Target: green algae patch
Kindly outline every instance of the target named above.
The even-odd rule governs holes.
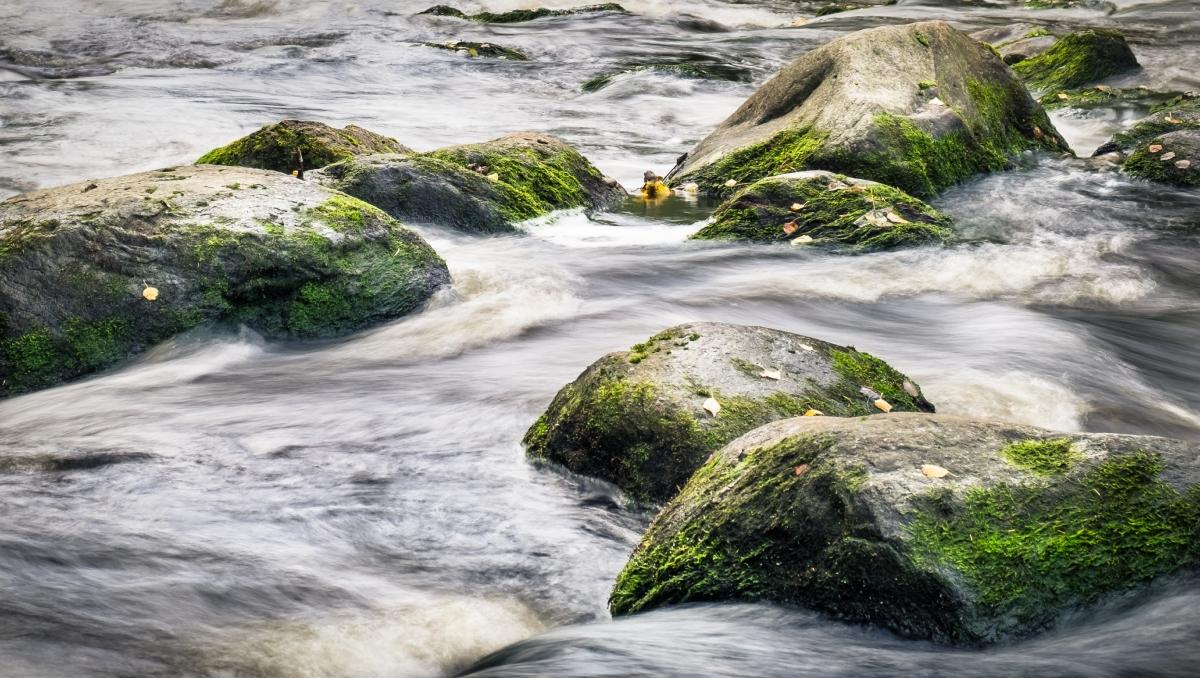
[[[1153,139],[1147,144],[1138,148],[1126,159],[1122,166],[1127,173],[1136,177],[1180,187],[1193,187],[1200,186],[1200,129],[1194,128],[1169,132]],[[1170,118],[1178,123],[1180,119]]]
[[[454,7],[445,5],[435,5],[417,14],[424,15],[451,17],[483,23],[521,23],[549,17],[558,17],[592,13],[609,12],[626,13],[625,9],[617,3],[604,3],[565,9],[535,8],[531,9],[521,9],[504,12],[481,12],[474,14],[468,14]]]
[[[1067,108],[1086,109],[1126,105],[1131,106],[1149,106],[1156,107],[1174,100],[1181,95],[1177,92],[1162,92],[1144,87],[1122,88],[1099,85],[1091,87],[1054,91],[1044,94],[1038,101],[1048,110]]]
[[[492,142],[451,147],[434,151],[422,156],[486,177],[500,193],[498,209],[509,222],[514,223],[537,217],[556,210],[592,206],[592,201],[585,180],[597,185],[604,181],[603,175],[584,157],[564,143],[540,143],[517,137],[506,137]]]
[[[1059,438],[1057,439],[1020,441],[1007,446],[1000,451],[1001,456],[1016,465],[1041,475],[1053,475],[1063,473],[1071,469],[1075,464],[1083,459],[1082,453],[1077,450],[1069,438]]]
[[[1155,453],[1143,452],[1108,459],[1075,479],[1052,484],[1006,484],[995,487],[970,489],[948,515],[936,506],[917,515],[910,526],[920,560],[950,566],[969,581],[989,615],[1006,621],[1000,623],[1036,628],[1051,622],[1056,609],[1095,602],[1105,593],[1130,589],[1167,573],[1200,564],[1200,491],[1194,486],[1182,493],[1160,480],[1163,462]]]
[[[691,236],[695,239],[716,240],[744,240],[756,242],[779,242],[807,236],[815,244],[845,245],[858,252],[946,242],[952,236],[951,221],[928,205],[888,185],[851,179],[821,171],[769,178],[749,185],[718,207],[710,223]]]
[[[468,41],[452,41],[443,43],[427,42],[423,43],[424,46],[458,53],[473,58],[492,58],[515,61],[529,61],[529,56],[523,52],[491,43]]]
[[[410,150],[395,140],[352,125],[340,130],[318,122],[286,120],[262,128],[225,146],[212,150],[199,158],[196,164],[207,164],[250,167],[289,173],[299,170],[316,169],[358,155],[377,153],[402,153]]]
[[[1092,29],[1069,34],[1060,38],[1052,47],[1040,54],[1021,61],[1011,67],[1032,88],[1043,91],[1065,90],[1095,83],[1108,77],[1135,69],[1140,66],[1120,31],[1108,29]]]
[[[697,183],[701,192],[711,195],[724,196],[732,194],[737,186],[773,176],[791,173],[810,168],[806,162],[822,145],[828,135],[805,127],[783,130],[766,141],[736,150],[693,173],[687,175],[684,181]],[[681,182],[672,182],[675,186]]]

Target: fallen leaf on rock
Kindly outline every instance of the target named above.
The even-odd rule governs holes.
[[[1035,139],[1042,139],[1044,135],[1043,131],[1038,126],[1034,126],[1032,131]]]
[[[892,405],[882,398],[880,398],[875,400],[873,404],[876,408],[885,413],[889,413],[893,409]]]
[[[798,227],[795,221],[790,221],[783,224],[782,228],[783,232],[787,235],[791,235],[796,231]]]
[[[943,467],[931,464],[921,466],[921,473],[927,477],[932,478],[942,478],[948,475],[949,471]]]
[[[1173,152],[1168,152],[1163,154],[1160,159],[1165,162],[1165,161],[1169,161],[1175,158],[1176,154]]]
[[[759,376],[765,378],[775,380],[779,380],[782,378],[782,374],[780,370],[765,369],[761,372]]]
[[[824,413],[818,410],[814,409],[807,409],[803,415],[803,416],[807,417],[824,416]]]
[[[794,472],[796,476],[801,476],[805,474],[809,470],[810,466],[807,464],[801,464],[795,467]]]
[[[813,238],[806,234],[800,236],[796,238],[791,241],[792,245],[805,245],[809,244],[813,242]]]
[[[1178,118],[1174,117],[1168,117],[1167,116],[1166,121],[1171,124],[1181,124],[1182,120]]]
[[[1151,153],[1156,154],[1162,150],[1162,146],[1158,144],[1151,144],[1147,150]]]
[[[1095,89],[1102,92],[1107,92],[1110,88],[1109,86],[1105,85],[1097,85],[1096,84]]]
[[[721,410],[721,406],[718,401],[710,397],[703,404],[703,409],[707,411],[711,416],[716,417]]]
[[[1070,99],[1069,95],[1067,93],[1063,92],[1058,92],[1057,97],[1061,100],[1065,101]]]
[[[680,190],[686,193],[697,193],[699,190],[699,185],[693,181],[688,183],[684,184],[680,187]]]
[[[789,207],[790,211],[796,212],[802,210],[806,205],[806,203],[794,203]]]
[[[919,397],[919,391],[915,385],[911,381],[905,380],[902,385],[903,390],[909,395],[913,397]]]
[[[730,188],[735,187],[738,183],[736,180],[732,179],[725,181],[725,187]]]
[[[487,175],[487,179],[492,182],[498,182],[500,178],[498,174],[499,173],[492,173]]]
[[[1186,169],[1190,167],[1190,160],[1184,159],[1185,160],[1180,160],[1175,163],[1175,166],[1180,169]]]
[[[889,212],[885,215],[887,220],[896,224],[900,224],[911,223],[907,220],[894,212]]]
[[[154,301],[158,298],[159,292],[157,288],[147,285],[146,285],[142,292],[142,296],[148,301]]]

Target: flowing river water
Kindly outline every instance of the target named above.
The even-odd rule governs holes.
[[[346,678],[428,676],[892,676],[1191,676],[1200,660],[1200,593],[1187,581],[1165,583],[1146,597],[1082,612],[1042,636],[986,650],[951,649],[823,619],[804,610],[750,604],[689,606],[612,621],[605,608],[610,585],[653,514],[628,507],[610,486],[528,464],[518,440],[555,392],[595,359],[680,321],[712,320],[771,326],[869,350],[917,379],[940,412],[977,415],[1071,431],[1118,431],[1200,439],[1200,192],[1149,185],[1075,161],[1044,157],[946,191],[933,202],[959,224],[962,241],[949,247],[845,257],[797,248],[685,243],[705,209],[675,202],[656,210],[633,206],[594,219],[568,212],[527,226],[528,235],[478,238],[414,224],[445,258],[455,283],[424,312],[336,342],[266,343],[250,332],[192,333],[93,379],[0,402],[0,675],[7,677],[161,676]],[[433,0],[6,0],[0,11],[0,194],[183,163],[265,123],[289,117],[358,124],[423,150],[529,129],[559,134],[629,187],[649,168],[665,171],[781,65],[842,33],[881,24],[940,18],[970,29],[1034,18],[1061,26],[1116,25],[1127,33],[1145,70],[1112,82],[1200,90],[1200,3],[1119,1],[1116,13],[1085,9],[1035,12],[1000,2],[901,2],[790,26],[812,8],[791,1],[623,0],[633,14],[559,18],[499,27],[411,15]],[[746,74],[741,82],[690,80],[652,72],[623,77],[599,92],[583,93],[581,82],[620,65],[660,58],[716,59]],[[1055,123],[1083,157],[1140,111],[1056,112]],[[490,41],[530,52],[531,63],[475,60],[419,44],[457,39]],[[461,6],[495,11],[531,5],[515,0],[482,0]]]

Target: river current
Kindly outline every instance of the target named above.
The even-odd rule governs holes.
[[[952,649],[827,620],[804,610],[749,604],[688,606],[612,621],[605,608],[609,588],[653,514],[631,508],[611,486],[527,463],[519,439],[556,391],[594,360],[678,322],[708,320],[770,326],[868,350],[917,379],[939,410],[1074,431],[1112,431],[1200,438],[1200,192],[1150,185],[1073,160],[1045,157],[950,189],[932,202],[957,222],[961,241],[949,247],[847,257],[795,248],[684,242],[705,210],[674,202],[658,210],[633,206],[594,218],[567,212],[525,226],[525,235],[480,238],[413,223],[448,261],[455,284],[424,312],[335,342],[271,343],[249,332],[194,332],[91,379],[0,402],[0,676],[8,678],[149,676],[347,678],[447,676],[1192,676],[1200,660],[1200,593],[1187,581],[1166,582],[1146,597],[1082,612],[1041,636],[986,650]],[[1200,2],[1118,0],[1116,9],[1024,10],[1012,2],[912,2],[846,13],[794,25],[812,6],[790,1],[623,0],[632,14],[555,18],[498,27],[413,15],[433,0],[3,0],[0,14],[0,195],[183,163],[266,123],[290,117],[360,125],[422,150],[530,129],[560,135],[629,187],[649,168],[664,172],[784,63],[848,31],[891,23],[943,18],[968,29],[1031,20],[1060,26],[1113,25],[1126,32],[1144,69],[1110,83],[1200,90]],[[655,72],[622,76],[597,93],[580,91],[587,78],[643,59],[713,58],[744,73],[743,81],[692,80]],[[1055,112],[1053,121],[1083,157],[1142,111]],[[529,52],[530,63],[476,60],[420,44],[463,39],[493,42]],[[483,0],[459,6],[497,11],[533,5],[515,0]],[[541,6],[569,7],[583,2],[547,0]]]

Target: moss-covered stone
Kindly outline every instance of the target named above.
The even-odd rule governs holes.
[[[46,387],[100,370],[189,328],[212,323],[244,324],[271,337],[331,337],[412,312],[449,279],[444,262],[420,238],[377,209],[355,199],[274,172],[202,165],[107,179],[17,196],[0,203],[0,245],[7,254],[0,258],[0,396]],[[142,296],[147,285],[158,290],[153,300]],[[48,221],[31,223],[29,214]]]
[[[398,218],[435,223],[475,232],[505,232],[514,230],[514,224],[559,210],[578,208],[598,210],[614,206],[626,197],[625,191],[614,181],[606,177],[582,155],[557,137],[534,134],[513,134],[489,142],[449,147],[422,154],[371,156],[338,163],[312,175],[313,180],[362,199]]]
[[[1096,83],[1108,77],[1133,70],[1140,67],[1131,49],[1120,32],[1112,29],[1090,29],[1061,36],[1053,46],[1042,53],[1014,64],[1013,69],[1031,88],[1045,92],[1070,89]]]
[[[1200,130],[1200,96],[1193,94],[1184,94],[1152,107],[1151,115],[1137,122],[1128,129],[1115,135],[1111,140],[1097,149],[1095,155],[1114,153],[1124,157],[1147,145],[1154,139],[1165,134],[1183,130]]]
[[[952,234],[950,220],[926,204],[888,185],[855,179],[827,172],[809,171],[765,179],[751,184],[720,205],[709,223],[691,237],[697,239],[720,240],[745,240],[757,242],[810,242],[815,245],[832,245],[845,246],[857,251],[878,250],[945,242]]]
[[[898,411],[933,411],[914,383],[882,361],[866,353],[775,330],[716,323],[696,323],[669,328],[624,352],[606,355],[560,391],[524,438],[530,458],[557,462],[578,473],[606,479],[618,485],[637,502],[658,502],[670,498],[712,451],[745,432],[769,422],[815,410],[827,416],[861,416],[880,412],[872,402],[880,395]],[[702,407],[709,397],[717,401],[721,408],[715,417]],[[763,371],[779,370],[779,380],[763,375]]]
[[[953,417],[900,414],[856,419],[796,418],[760,427],[714,454],[660,513],[617,580],[609,603],[615,616],[678,603],[718,600],[765,600],[819,609],[837,618],[881,625],[907,636],[963,643],[989,642],[1044,630],[1064,612],[1133,590],[1159,576],[1194,568],[1200,560],[1200,449],[1195,444],[1156,438],[1094,434],[1056,435],[1044,430]],[[947,468],[951,474],[934,478],[920,470],[929,464]],[[1014,457],[1034,466],[1013,464]]]
[[[208,164],[251,167],[288,173],[316,169],[351,157],[376,153],[405,153],[411,150],[393,139],[350,124],[340,130],[319,122],[292,120],[285,120],[264,127],[249,135],[207,153],[197,160],[197,164]]]
[[[454,7],[445,5],[435,5],[417,14],[425,15],[452,17],[483,23],[520,23],[548,17],[556,17],[606,12],[614,12],[625,13],[625,9],[617,3],[603,3],[563,9],[538,8],[513,10],[504,12],[481,12],[474,14],[468,14]]]
[[[1164,92],[1143,87],[1121,88],[1099,85],[1091,87],[1047,92],[1038,101],[1048,110],[1063,108],[1085,109],[1124,106],[1128,107],[1141,106],[1148,108],[1160,105],[1182,96],[1180,92]]]
[[[590,78],[581,85],[581,90],[585,92],[594,92],[604,89],[619,79],[640,74],[663,75],[689,79],[747,82],[753,78],[750,69],[724,63],[714,58],[697,55],[690,55],[686,60],[676,59],[665,61],[642,61],[626,65]]]
[[[1144,146],[1134,151],[1125,161],[1122,166],[1124,170],[1133,176],[1175,186],[1188,187],[1200,186],[1200,129],[1182,129],[1152,139]]]
[[[488,42],[460,41],[451,41],[442,43],[428,42],[422,44],[425,46],[455,52],[474,58],[492,58],[516,61],[525,61],[529,59],[528,55],[518,50],[501,46]]]
[[[679,163],[667,179],[674,185],[695,181],[705,194],[726,196],[749,183],[772,176],[810,169],[821,169],[890,184],[916,197],[926,197],[976,174],[1010,167],[1017,156],[1028,150],[1068,150],[1044,112],[996,55],[987,47],[941,22],[925,22],[859,31],[806,54],[780,72]]]

